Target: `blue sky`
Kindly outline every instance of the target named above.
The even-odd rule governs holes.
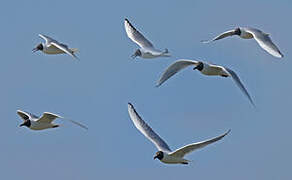
[[[139,179],[159,178],[164,179],[192,178],[201,179],[263,179],[270,180],[291,178],[291,153],[292,149],[291,132],[292,124],[290,110],[292,105],[291,64],[289,53],[292,27],[290,21],[292,2],[287,0],[275,1],[256,1],[248,0],[244,2],[228,1],[160,1],[150,0],[141,2],[128,0],[120,1],[12,1],[2,1],[0,9],[2,39],[0,74],[2,84],[0,99],[2,120],[0,166],[2,179],[21,179],[25,180],[40,179],[46,180],[57,179]],[[210,138],[232,129],[231,133],[221,141],[186,156],[194,162],[190,166],[166,165],[152,159],[157,149],[138,132],[128,116],[127,102],[133,103],[140,115],[162,136],[173,150],[186,144]],[[230,78],[206,77],[189,68],[171,78],[159,88],[155,88],[155,83],[166,67],[179,58],[202,60],[226,66],[236,71],[257,105],[255,110]],[[200,43],[200,40],[211,38],[220,33],[238,26],[249,26],[258,28],[269,33],[284,55],[283,59],[274,58],[261,49],[254,40],[242,40],[237,37],[228,38],[208,45]],[[39,115],[46,110],[88,125],[89,130],[85,131],[69,123],[58,120],[65,127],[37,132],[17,126],[22,122],[16,113],[17,108]],[[127,38],[123,24],[124,18],[128,18],[132,23],[138,29],[160,49],[169,48],[172,58],[158,58],[153,60],[131,59],[130,55],[137,49],[136,45]],[[80,50],[77,61],[67,55],[46,55],[39,52],[34,54],[30,51],[42,40],[37,36],[40,32]]]

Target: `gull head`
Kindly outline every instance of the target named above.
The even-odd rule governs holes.
[[[141,49],[137,49],[133,55],[131,56],[134,60],[137,56],[141,56],[142,54],[140,50]]]
[[[237,27],[234,31],[235,36],[236,35],[240,35],[239,36],[241,35],[241,31],[239,27]]]
[[[162,160],[164,156],[164,153],[162,151],[158,151],[158,153],[157,151],[154,157],[154,159],[159,158],[157,159]]]
[[[193,68],[193,70],[197,70],[196,69],[200,71],[202,71],[204,67],[204,64],[201,62],[199,62],[197,66]]]
[[[31,124],[30,120],[25,120],[21,125],[20,123],[20,127],[24,126],[29,127],[31,126]]]
[[[31,51],[35,52],[39,50],[43,50],[43,44],[41,43],[39,44]]]

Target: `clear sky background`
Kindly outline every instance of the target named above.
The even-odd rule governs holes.
[[[259,1],[250,0],[242,1],[227,0],[217,1],[159,1],[155,0],[141,1],[61,1],[57,0],[43,1],[12,1],[2,1],[0,8],[1,30],[1,62],[0,69],[1,89],[0,98],[1,128],[0,179],[44,180],[61,179],[79,180],[84,179],[184,179],[263,179],[267,180],[282,179],[291,179],[292,125],[291,113],[292,101],[291,69],[292,65],[290,57],[292,24],[291,17],[292,4],[291,0]],[[139,113],[169,145],[173,149],[222,134],[228,129],[232,129],[231,133],[222,140],[186,157],[194,162],[189,165],[167,165],[152,159],[157,148],[136,129],[128,116],[127,102],[133,103]],[[156,82],[166,67],[179,58],[186,58],[206,61],[226,66],[236,71],[257,105],[257,109],[253,108],[248,100],[230,78],[212,77],[203,76],[198,72],[189,68],[174,76],[159,88],[155,87]],[[202,44],[199,40],[208,39],[238,26],[251,26],[271,34],[271,38],[284,54],[284,58],[277,59],[262,50],[254,40],[242,40],[238,37],[232,37],[210,44]],[[17,108],[39,115],[45,111],[53,112],[80,122],[88,126],[88,131],[61,120],[57,120],[63,127],[41,131],[35,131],[19,127],[21,120],[16,113]],[[128,18],[130,22],[160,49],[168,48],[173,57],[148,60],[130,58],[137,47],[126,35],[124,28],[124,18]],[[43,40],[37,36],[40,32],[80,50],[77,61],[68,55],[48,55],[38,52],[33,54],[30,50]]]

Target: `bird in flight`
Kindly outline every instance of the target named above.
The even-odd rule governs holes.
[[[154,48],[153,44],[148,40],[131,24],[128,19],[125,19],[124,24],[126,32],[128,37],[139,46],[140,46],[140,48],[136,50],[134,54],[130,57],[134,58],[138,57],[137,56],[148,59],[159,57],[169,57],[171,56],[167,49],[166,49],[163,51],[158,50]]]
[[[206,43],[207,43],[222,39],[230,36],[237,35],[243,39],[250,39],[254,38],[259,45],[267,52],[275,57],[280,58],[284,57],[283,56],[283,55],[278,48],[272,41],[269,35],[270,34],[265,33],[262,31],[258,29],[249,27],[244,28],[240,27],[236,28],[237,29],[227,31],[219,35],[213,39],[211,40],[204,40],[201,42]]]
[[[229,130],[223,134],[214,138],[199,142],[190,144],[182,147],[174,151],[172,151],[163,139],[159,137],[159,135],[155,133],[152,129],[139,115],[136,111],[134,107],[131,103],[128,103],[128,110],[130,117],[134,124],[137,129],[156,146],[158,150],[159,151],[155,153],[154,159],[158,159],[162,162],[168,164],[188,164],[190,161],[184,158],[184,156],[190,153],[195,150],[202,148],[217,141],[221,139],[225,136],[231,131]]]

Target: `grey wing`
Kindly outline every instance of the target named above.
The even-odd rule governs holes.
[[[171,151],[169,147],[151,128],[148,124],[146,124],[136,111],[131,103],[128,103],[128,110],[130,117],[134,124],[137,129],[146,137],[153,143],[154,143],[156,147],[160,150],[165,152],[169,152]]]
[[[224,68],[231,76],[237,85],[248,98],[250,102],[251,102],[254,107],[255,105],[251,97],[246,89],[239,78],[235,72],[228,68],[224,67]]]
[[[42,34],[39,34],[39,38],[40,37],[45,40],[46,44],[48,44],[52,42],[57,42],[57,41],[50,37]]]
[[[226,37],[235,35],[235,30],[229,30],[231,31],[227,31],[210,40],[202,40],[201,42],[205,43],[209,43],[217,40],[222,39]]]
[[[17,110],[17,114],[24,120],[29,120],[38,119],[38,116],[35,115],[31,113],[26,112],[21,110]]]
[[[149,47],[147,48],[153,47],[152,43],[143,36],[129,21],[128,19],[125,19],[124,24],[127,35],[130,39],[136,43],[142,48]]]
[[[62,118],[61,116],[48,112],[44,112],[43,115],[36,121],[43,123],[51,123],[57,118]]]
[[[156,87],[158,87],[172,76],[181,70],[189,66],[194,65],[196,65],[200,62],[191,60],[187,60],[181,59],[183,60],[179,60],[170,65],[164,72],[161,77],[157,83]]]
[[[247,28],[246,31],[252,34],[254,38],[261,47],[270,54],[276,57],[281,58],[283,57],[283,55],[278,48],[272,41],[268,34],[262,32],[262,31],[252,28]]]
[[[67,54],[73,57],[74,58],[78,59],[76,55],[67,47],[69,46],[56,42],[51,42],[51,46],[52,45],[61,50]]]
[[[231,130],[228,130],[228,131],[221,135],[217,137],[207,140],[200,142],[195,143],[187,145],[172,152],[169,154],[175,157],[179,157],[182,158],[187,154],[193,151],[204,147],[217,141],[221,139],[228,134]]]

